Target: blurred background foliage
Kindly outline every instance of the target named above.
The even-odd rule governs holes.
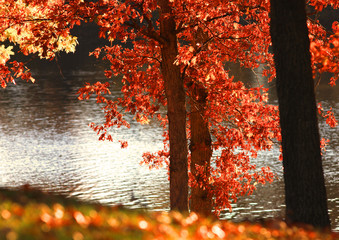
[[[111,207],[93,203],[82,202],[74,199],[33,189],[27,186],[15,189],[0,189],[0,239],[12,240],[19,239],[72,239],[76,240],[89,239],[97,240],[102,239],[338,239],[339,235],[328,231],[317,231],[308,226],[287,226],[284,222],[277,219],[254,223],[247,222],[235,223],[208,218],[204,218],[194,213],[186,214],[181,214],[177,212],[154,212],[138,210],[128,210],[121,206]]]

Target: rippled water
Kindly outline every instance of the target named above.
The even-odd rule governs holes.
[[[102,117],[101,112],[94,100],[85,102],[77,100],[76,90],[85,82],[106,81],[101,70],[92,67],[90,71],[83,69],[66,73],[64,79],[58,74],[40,74],[35,84],[24,83],[20,82],[15,86],[11,85],[4,89],[0,89],[0,185],[10,187],[22,185],[28,183],[36,187],[63,193],[82,199],[96,201],[106,204],[122,204],[131,208],[147,208],[157,210],[169,210],[169,186],[167,173],[165,169],[154,170],[150,171],[148,167],[139,165],[143,151],[155,151],[162,148],[161,128],[154,122],[142,126],[133,122],[130,129],[121,128],[116,130],[114,134],[116,139],[128,140],[130,146],[126,149],[121,149],[119,144],[99,141],[97,135],[86,125],[90,122],[100,122]],[[282,175],[282,164],[277,160],[279,153],[278,148],[272,151],[261,153],[256,161],[259,167],[269,165],[277,175],[277,179],[271,184],[259,186],[253,195],[240,198],[238,202],[233,204],[233,212],[226,211],[222,214],[223,218],[237,220],[267,217],[284,217],[284,195]],[[324,157],[324,168],[325,172],[329,206],[333,228],[339,232],[339,199],[338,178],[339,166],[337,156],[339,148],[339,138],[337,129],[330,129],[321,122],[321,132],[323,136],[330,138],[331,142]],[[318,90],[320,100],[324,100],[324,107],[331,106],[335,109],[336,118],[339,116],[339,100],[338,87],[332,89],[322,84]],[[239,78],[248,77],[250,73],[239,72]],[[119,95],[118,83],[115,95]]]

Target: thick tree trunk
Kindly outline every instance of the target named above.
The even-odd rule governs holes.
[[[326,227],[330,226],[327,205],[326,191],[324,181],[320,149],[320,140],[317,119],[317,114],[309,48],[308,30],[306,24],[305,0],[271,0],[271,33],[277,76],[277,90],[279,103],[280,121],[282,136],[283,162],[284,169],[286,212],[286,221],[294,223],[305,223],[320,227]]]
[[[187,147],[186,124],[186,110],[184,84],[181,76],[179,67],[174,64],[174,62],[178,53],[177,38],[174,19],[171,15],[171,10],[168,0],[158,0],[161,9],[160,22],[160,34],[165,43],[161,47],[162,60],[161,69],[165,84],[165,88],[167,100],[167,106],[169,125],[170,160],[170,206],[171,210],[188,211],[188,167],[187,156],[188,152]]]
[[[201,214],[207,216],[211,214],[212,206],[212,200],[209,193],[208,182],[210,175],[210,163],[212,152],[211,143],[212,143],[210,134],[208,124],[204,118],[205,113],[207,93],[205,88],[199,83],[192,80],[191,83],[191,99],[190,103],[191,107],[190,117],[189,115],[190,123],[190,127],[191,135],[190,142],[191,162],[190,167],[191,173],[197,182],[198,184],[191,187],[190,210]],[[200,47],[206,41],[208,36],[199,28],[196,32],[193,45],[196,51],[198,50],[197,44],[198,42]],[[197,167],[201,170],[199,175]]]

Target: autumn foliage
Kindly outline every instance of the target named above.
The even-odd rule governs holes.
[[[72,239],[76,240],[81,239],[177,239],[291,239],[324,239],[333,240],[337,238],[338,234],[327,232],[318,232],[307,226],[305,228],[294,226],[289,227],[283,222],[276,220],[268,222],[264,225],[256,223],[234,223],[226,221],[217,221],[199,216],[195,213],[183,215],[177,212],[147,212],[139,210],[128,210],[121,207],[111,207],[94,204],[84,203],[52,194],[48,194],[27,188],[15,190],[0,189],[0,239]]]
[[[162,68],[164,39],[160,36],[160,19],[172,17],[175,22],[178,54],[173,64],[180,69],[188,101],[187,111],[201,111],[212,138],[213,157],[211,166],[197,166],[199,177],[190,175],[190,185],[207,189],[217,212],[226,208],[232,209],[230,203],[240,195],[251,194],[257,185],[272,181],[274,176],[269,167],[257,169],[254,160],[260,150],[271,150],[275,142],[281,141],[277,106],[268,104],[268,89],[259,83],[254,86],[248,86],[231,75],[225,63],[230,62],[239,63],[242,67],[253,69],[262,68],[261,74],[271,81],[275,76],[272,54],[269,50],[271,45],[269,30],[269,0],[241,1],[196,0],[192,1],[172,0],[167,2],[171,8],[171,16],[162,13],[156,0],[136,0],[116,1],[101,0],[94,2],[76,0],[70,1],[39,1],[35,0],[9,1],[2,0],[0,7],[0,41],[5,42],[0,48],[0,79],[2,87],[20,77],[25,80],[33,80],[27,68],[21,63],[11,62],[9,57],[13,54],[11,46],[16,45],[24,55],[35,54],[42,58],[53,59],[58,51],[73,52],[77,43],[76,38],[70,34],[73,27],[84,22],[95,22],[100,28],[99,37],[108,39],[109,45],[94,50],[91,54],[110,63],[110,68],[105,71],[106,78],[120,77],[123,84],[121,89],[122,97],[115,99],[109,91],[111,82],[87,84],[79,90],[79,99],[87,99],[93,96],[102,107],[105,117],[102,124],[90,124],[101,140],[116,140],[109,134],[112,127],[130,127],[124,117],[127,113],[134,115],[134,119],[142,124],[146,124],[150,121],[158,121],[164,128],[164,149],[156,153],[145,153],[142,162],[152,167],[168,165],[169,149],[168,145],[169,133],[167,129],[168,119],[161,109],[167,104]],[[330,84],[334,86],[339,74],[338,62],[339,56],[339,22],[334,22],[331,30],[324,29],[316,18],[310,18],[308,24],[310,35],[314,75],[326,72],[334,73]],[[317,13],[328,5],[338,9],[339,4],[334,1],[313,1],[309,1]],[[198,86],[206,93],[206,105],[204,109],[199,109],[199,95],[194,94]],[[337,125],[332,112],[322,113],[319,109],[331,126]],[[197,41],[197,30],[206,36],[204,42]],[[190,139],[190,121],[187,125],[187,135]],[[122,147],[128,145],[121,138]],[[207,178],[206,171],[210,173]]]

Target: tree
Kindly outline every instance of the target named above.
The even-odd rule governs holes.
[[[282,148],[284,172],[286,212],[286,221],[294,223],[305,223],[323,227],[330,227],[329,215],[328,215],[326,191],[325,187],[322,164],[320,146],[320,139],[317,118],[317,109],[316,105],[311,63],[310,45],[306,20],[305,0],[291,0],[285,1],[271,0],[271,31],[272,41],[277,77],[277,90],[279,103],[280,121],[282,140]]]
[[[183,79],[181,75],[179,66],[175,65],[174,62],[178,54],[178,43],[176,31],[176,24],[174,19],[173,10],[168,0],[159,0],[160,14],[160,37],[164,42],[161,47],[161,62],[160,67],[165,85],[165,90],[167,101],[167,110],[170,150],[170,162],[169,166],[170,178],[170,205],[171,209],[183,211],[188,211],[188,168],[187,155],[186,118],[186,105],[184,85]]]
[[[253,192],[256,184],[272,180],[273,175],[267,167],[256,171],[254,164],[250,162],[250,156],[255,157],[257,151],[272,148],[273,139],[279,137],[277,110],[275,106],[266,105],[265,89],[261,86],[247,89],[242,82],[234,82],[224,65],[226,61],[241,61],[242,65],[249,67],[257,67],[261,63],[272,64],[271,55],[267,54],[269,45],[267,39],[262,37],[262,31],[253,32],[254,23],[243,26],[236,22],[249,11],[257,14],[258,6],[244,6],[234,2],[234,9],[229,9],[229,4],[221,7],[218,1],[207,4],[203,1],[184,4],[178,1],[170,4],[173,13],[163,17],[170,19],[172,15],[175,22],[178,54],[172,64],[180,68],[180,76],[184,81],[186,94],[190,100],[189,126],[188,131],[190,137],[191,163],[190,177],[192,209],[206,214],[211,211],[210,207],[202,209],[202,203],[208,202],[207,206],[214,206],[217,211],[231,206],[230,201],[240,195]],[[122,118],[117,106],[121,107],[134,114],[139,122],[146,122],[155,114],[164,122],[171,121],[170,117],[165,117],[155,112],[160,108],[153,103],[169,104],[167,94],[164,68],[163,41],[157,34],[162,33],[162,16],[161,6],[154,5],[153,14],[149,13],[146,1],[141,4],[126,2],[119,5],[122,9],[101,7],[104,11],[95,16],[101,20],[97,23],[102,27],[102,35],[113,41],[115,46],[98,49],[93,54],[99,57],[103,53],[105,59],[109,60],[112,66],[106,73],[107,76],[122,74],[125,85],[122,89],[124,97],[113,103],[100,93],[108,93],[107,85],[98,83],[94,86],[87,86],[80,90],[80,98],[87,98],[93,93],[97,94],[98,101],[106,104],[106,122],[100,126],[93,125],[94,130],[100,134],[102,139],[112,139],[106,129],[112,126],[112,119],[118,119],[117,126]],[[154,154],[148,153],[144,154],[144,161],[151,166],[158,166],[170,155],[170,169],[172,161],[171,153],[167,153],[166,149]],[[128,7],[133,10],[137,19],[127,16],[125,20],[118,24],[112,20],[110,16],[126,16]],[[209,166],[212,149],[220,151],[220,155],[214,159],[213,166]],[[133,49],[128,49],[123,46],[125,40],[133,44]],[[165,133],[165,145],[171,138],[171,131]],[[268,12],[258,12],[264,16],[257,19],[264,19]],[[212,145],[209,133],[216,139]],[[190,12],[202,11],[195,16]],[[224,26],[232,26],[226,32]],[[202,136],[197,130],[204,129]],[[267,26],[263,33],[269,34]],[[251,49],[251,41],[256,42]],[[232,52],[227,48],[232,44]],[[195,205],[197,199],[203,200]],[[203,152],[205,157],[199,160]],[[200,6],[207,7],[200,10]],[[252,36],[249,40],[250,31]]]
[[[134,115],[136,120],[145,125],[153,118],[157,118],[164,129],[164,149],[156,153],[145,153],[143,162],[154,168],[169,164],[171,209],[188,211],[188,185],[192,190],[192,209],[207,214],[213,206],[217,213],[222,209],[231,208],[230,202],[240,195],[251,194],[258,183],[262,184],[272,181],[273,175],[269,168],[256,169],[254,161],[258,151],[271,149],[275,140],[280,140],[280,134],[277,107],[267,104],[267,90],[262,86],[247,87],[244,83],[236,81],[225,66],[225,62],[238,62],[243,67],[254,69],[260,66],[264,67],[263,75],[274,77],[273,59],[269,49],[270,45],[269,20],[269,2],[260,0],[247,2],[240,0],[227,1],[209,0],[184,1],[174,0],[128,0],[124,1],[104,0],[93,2],[76,0],[68,1],[42,1],[33,0],[17,1],[4,1],[0,8],[1,18],[0,41],[7,40],[17,44],[24,54],[38,54],[42,57],[52,59],[57,51],[66,50],[73,50],[77,40],[69,33],[75,25],[88,21],[95,22],[100,28],[99,36],[107,39],[111,43],[101,48],[95,49],[91,54],[110,63],[110,68],[105,71],[106,77],[121,76],[123,97],[113,99],[109,90],[110,82],[102,83],[88,84],[79,90],[79,99],[87,99],[93,95],[104,110],[105,120],[101,125],[91,124],[92,128],[100,135],[99,139],[114,141],[109,131],[112,127],[130,126],[123,116],[127,112]],[[1,76],[19,76],[20,72],[9,67],[9,58],[3,58]],[[316,42],[315,53],[330,44],[327,36],[317,35],[315,39],[327,42]],[[164,116],[160,110],[164,105],[168,110]],[[190,152],[187,151],[187,136],[190,144]],[[14,78],[5,78],[2,82],[7,83]],[[4,46],[3,52],[10,53]],[[127,144],[121,140],[123,148]],[[209,207],[201,209],[204,204]],[[318,26],[318,22],[311,25]]]

